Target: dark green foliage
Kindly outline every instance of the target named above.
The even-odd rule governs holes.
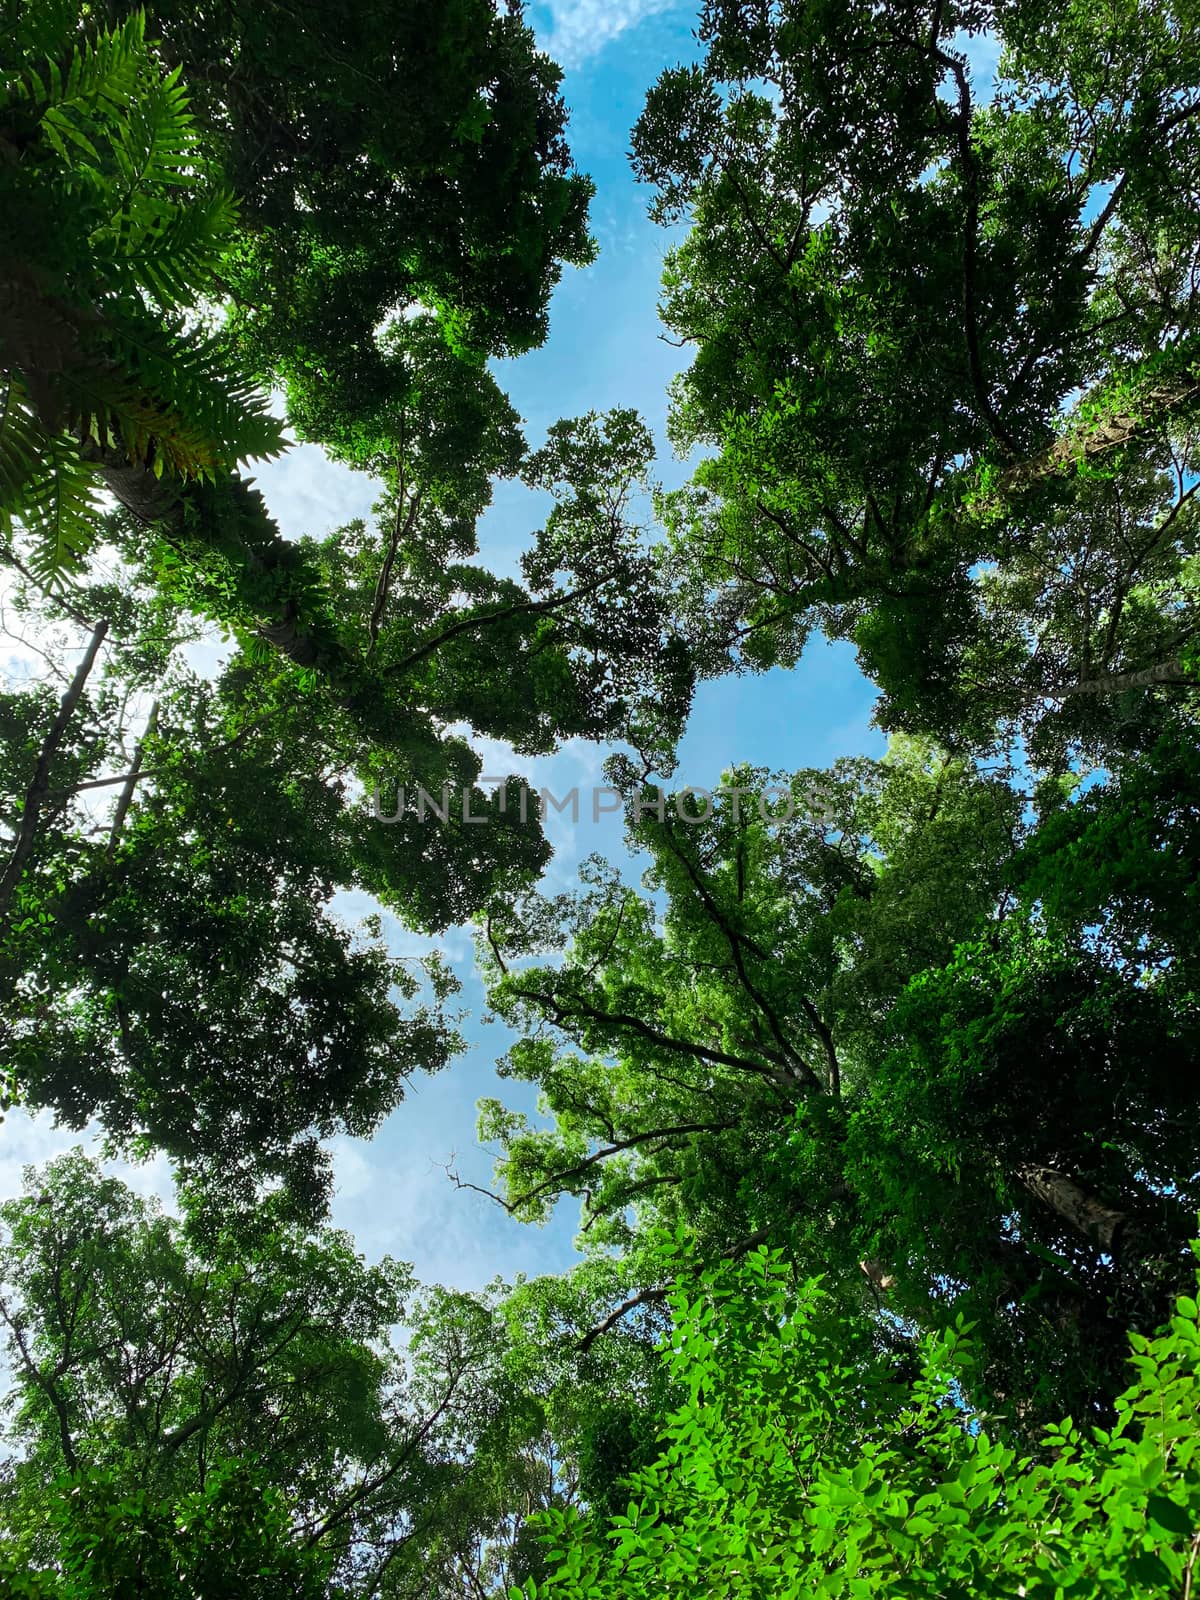
[[[204,1489],[175,1500],[154,1500],[143,1488],[123,1494],[112,1473],[88,1472],[62,1484],[52,1508],[61,1571],[27,1575],[31,1589],[5,1589],[6,1594],[58,1600],[181,1600],[201,1594],[219,1600],[320,1600],[327,1594],[320,1559],[295,1541],[287,1508],[277,1493],[263,1487],[243,1465],[233,1462],[216,1465],[208,1474]]]
[[[159,646],[164,629],[187,630],[180,615],[132,591],[117,616],[129,629],[96,667],[54,747],[46,730],[57,707],[37,693],[17,693],[4,701],[5,755],[17,803],[4,820],[30,848],[6,906],[0,959],[7,997],[0,1029],[5,1061],[30,1106],[50,1106],[73,1128],[98,1117],[117,1146],[162,1149],[230,1188],[285,1177],[298,1204],[320,1211],[328,1166],[316,1140],[339,1129],[366,1134],[393,1108],[413,1070],[442,1068],[460,1044],[443,1004],[455,986],[436,963],[429,971],[390,958],[378,936],[354,935],[330,910],[336,888],[366,886],[442,926],[471,903],[473,865],[485,882],[489,864],[444,839],[443,858],[389,860],[378,852],[386,830],[350,792],[345,770],[352,757],[310,701],[290,699],[278,678],[237,660],[215,685],[205,686],[176,665],[163,670]],[[154,686],[154,725],[129,739],[130,706]],[[537,863],[540,835],[515,838],[522,867]],[[41,810],[28,824],[43,766]]]
[[[586,182],[569,169],[554,69],[517,18],[483,4],[423,15],[392,5],[342,19],[346,41],[276,29],[260,8],[81,19],[18,5],[3,80],[5,194],[20,227],[0,272],[0,333],[8,398],[0,409],[0,488],[5,564],[40,586],[71,572],[76,587],[37,616],[90,627],[93,641],[73,687],[58,702],[35,694],[5,710],[11,852],[0,880],[1,976],[12,999],[0,1035],[27,1104],[53,1107],[72,1127],[98,1116],[116,1143],[157,1147],[244,1185],[282,1176],[311,1209],[323,1194],[318,1136],[377,1127],[415,1067],[441,1067],[458,1041],[435,1009],[402,1014],[418,983],[375,944],[360,949],[326,912],[337,889],[365,889],[411,926],[435,931],[468,919],[493,892],[545,866],[549,846],[513,780],[485,795],[471,732],[540,754],[579,734],[669,749],[690,701],[691,659],[673,637],[664,588],[626,508],[652,457],[651,439],[632,412],[562,424],[528,464],[518,418],[484,366],[487,355],[536,343],[562,260],[586,258]],[[251,380],[285,382],[296,428],[385,484],[372,528],[357,523],[323,540],[285,541],[236,462],[282,442]],[[515,582],[479,566],[476,526],[497,477],[523,473],[559,501]],[[174,665],[196,615],[216,621],[241,647],[213,692]],[[452,819],[383,825],[358,798],[401,785],[454,794]],[[135,697],[154,693],[157,717],[123,783]],[[108,836],[88,806],[111,781],[117,804]],[[422,87],[397,113],[390,93],[412,70]],[[96,546],[120,555],[118,580],[101,580]],[[122,509],[101,517],[88,485],[108,488]],[[216,295],[232,313],[222,331],[207,327]]]
[[[398,309],[418,301],[444,314],[458,344],[482,354],[519,351],[542,342],[546,305],[563,263],[590,259],[585,213],[592,186],[574,171],[564,137],[565,110],[557,93],[560,71],[535,45],[519,14],[488,0],[376,5],[207,4],[202,0],[166,0],[149,8],[150,29],[191,87],[198,120],[241,202],[244,237],[224,275],[239,304],[238,333],[262,370],[283,376],[298,396],[313,395],[317,385],[342,385],[354,412],[359,382],[369,392],[380,365],[371,332]]]

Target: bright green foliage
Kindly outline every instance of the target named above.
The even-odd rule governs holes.
[[[954,1397],[974,1368],[970,1329],[963,1325],[922,1346],[919,1377],[899,1381],[893,1361],[864,1349],[861,1331],[840,1318],[815,1282],[794,1286],[780,1259],[763,1250],[741,1265],[678,1284],[670,1295],[674,1324],[662,1358],[686,1397],[663,1423],[664,1446],[654,1464],[630,1475],[624,1512],[590,1519],[572,1510],[546,1512],[539,1520],[552,1572],[542,1583],[511,1590],[512,1600],[557,1596],[579,1600],[706,1595],[762,1600],[884,1595],[939,1600],[1024,1595],[1029,1600],[1119,1596],[1139,1600],[1189,1593],[1200,1543],[1200,1332],[1195,1299],[1183,1297],[1169,1325],[1153,1338],[1134,1338],[1133,1382],[1119,1400],[1113,1429],[1084,1433],[1070,1421],[1049,1428],[1030,1454],[963,1412]]]
[[[712,446],[689,487],[664,502],[687,627],[715,669],[794,662],[813,629],[856,641],[863,666],[884,691],[883,724],[982,747],[1024,733],[1037,765],[1060,771],[1074,749],[1096,759],[1131,744],[1130,721],[1162,726],[1165,698],[1195,699],[1178,684],[1199,623],[1186,572],[1195,551],[1196,306],[1199,36],[1191,7],[1115,4],[825,4],[818,0],[709,1],[701,10],[702,63],[663,74],[634,132],[635,169],[656,188],[655,213],[691,226],[665,265],[664,319],[696,356],[676,388],[672,430],[680,447]],[[971,75],[966,47],[1003,48],[995,86]]]

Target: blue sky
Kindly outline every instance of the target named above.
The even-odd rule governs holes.
[[[594,266],[566,274],[552,301],[549,342],[537,352],[497,366],[496,374],[522,415],[532,447],[555,419],[620,405],[637,407],[659,439],[658,475],[670,485],[686,476],[665,442],[666,386],[688,355],[663,341],[656,311],[662,255],[669,237],[646,219],[647,193],[634,182],[627,158],[629,135],[647,90],[663,67],[695,54],[692,8],[653,0],[558,0],[529,9],[541,43],[563,64],[575,161],[597,184],[591,224],[601,250]],[[442,1169],[453,1156],[464,1179],[489,1184],[493,1157],[475,1144],[475,1102],[488,1093],[530,1110],[532,1098],[494,1076],[493,1065],[510,1036],[497,1024],[484,1026],[482,989],[472,975],[471,937],[460,929],[437,941],[419,940],[385,918],[388,940],[398,954],[440,945],[463,981],[471,1050],[437,1078],[414,1077],[408,1096],[371,1141],[334,1141],[338,1187],[333,1214],[372,1259],[386,1253],[413,1262],[419,1277],[470,1289],[501,1275],[561,1271],[570,1264],[577,1205],[566,1201],[544,1229],[518,1225],[482,1196],[454,1189]],[[715,787],[722,769],[738,762],[788,769],[826,765],[839,755],[883,753],[884,739],[869,725],[874,693],[856,669],[850,649],[816,641],[795,670],[714,682],[701,687],[681,752],[678,781]],[[318,534],[369,511],[375,491],[369,481],[328,463],[316,448],[303,445],[257,473],[257,480],[286,534]],[[546,502],[515,485],[504,485],[481,527],[482,560],[495,570],[510,567],[536,528]],[[605,750],[576,741],[553,759],[521,761],[491,746],[488,773],[521,772],[556,791],[598,783]],[[569,886],[583,857],[598,849],[636,873],[622,847],[619,824],[549,819],[557,851],[548,876],[556,889]],[[0,1195],[18,1191],[22,1163],[42,1160],[79,1140],[51,1129],[48,1118],[10,1117],[0,1148]],[[163,1162],[136,1169],[116,1164],[126,1181],[169,1199],[171,1185]],[[342,896],[338,908],[351,918],[373,908],[364,897]]]

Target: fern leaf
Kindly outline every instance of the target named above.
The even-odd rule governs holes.
[[[47,141],[69,166],[74,158],[66,146],[68,142],[82,151],[94,165],[99,166],[101,158],[94,142],[66,115],[54,109],[46,112],[42,122],[42,130]]]
[[[35,481],[49,441],[40,422],[29,405],[27,396],[17,378],[10,376],[6,381],[0,408],[0,516],[6,521],[19,512]]]
[[[190,305],[211,281],[219,265],[237,218],[237,205],[230,193],[218,191],[182,209],[163,227],[148,232],[143,242],[127,256],[129,268],[137,273],[165,310]]]
[[[128,196],[192,184],[200,155],[194,123],[189,111],[185,92],[173,74],[171,79],[159,80],[146,86],[129,104],[127,115],[119,127],[113,150]]]
[[[113,29],[102,32],[74,52],[64,87],[63,104],[80,104],[93,101],[106,101],[114,108],[121,108],[134,93],[139,72],[147,59],[144,12],[136,11]]]
[[[157,436],[169,460],[175,447],[181,452],[176,470],[203,477],[214,471],[232,469],[239,460],[274,457],[286,448],[282,424],[269,414],[267,397],[239,375],[230,371],[215,340],[190,333],[175,319],[168,323],[147,322],[135,331],[129,328],[129,342],[118,358],[118,365],[134,377],[144,393],[168,405],[178,418],[176,442]],[[191,470],[181,465],[186,458],[195,461]]]
[[[213,342],[186,333],[178,326],[145,325],[129,327],[126,338],[109,337],[103,360],[65,370],[56,389],[71,432],[106,445],[121,444],[132,459],[185,478],[211,478],[246,459],[274,457],[286,447],[281,423],[268,413],[266,397],[228,371]]]
[[[65,75],[52,61],[47,62],[45,76],[29,64],[0,85],[0,108],[20,100],[48,110],[84,106],[101,101],[116,110],[132,97],[141,65],[146,61],[144,13],[138,11],[130,15],[122,24],[74,47]]]
[[[88,549],[96,540],[101,509],[93,494],[94,473],[80,455],[78,444],[64,434],[47,441],[35,479],[25,486],[18,518],[32,537],[30,568],[39,581],[48,585],[69,573],[79,570]]]

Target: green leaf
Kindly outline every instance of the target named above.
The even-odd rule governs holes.
[[[1142,1552],[1129,1563],[1129,1571],[1139,1582],[1153,1588],[1164,1588],[1173,1582],[1171,1572],[1159,1556],[1151,1552]]]
[[[1190,1534],[1193,1529],[1193,1520],[1191,1514],[1177,1503],[1162,1496],[1153,1495],[1148,1498],[1146,1512],[1148,1519],[1173,1534]]]

